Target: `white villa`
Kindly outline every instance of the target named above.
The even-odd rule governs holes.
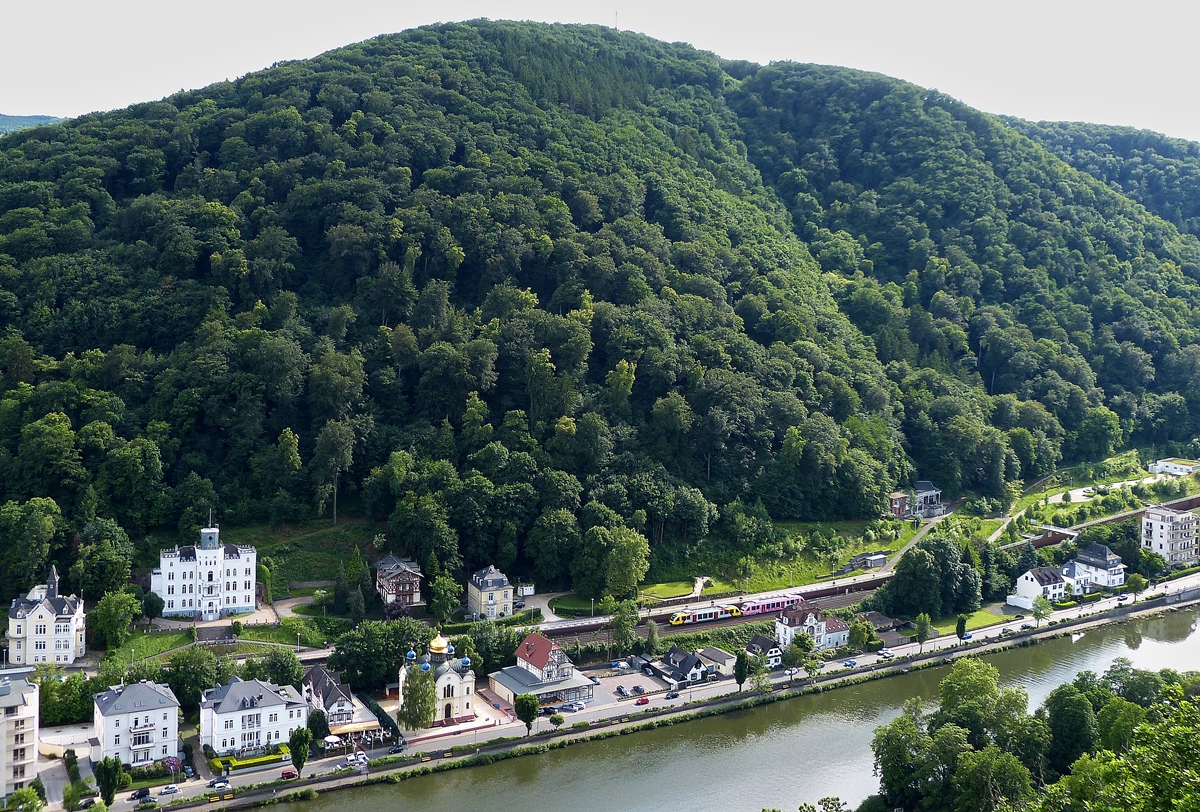
[[[91,757],[94,763],[115,755],[124,765],[143,766],[170,756],[178,757],[180,750],[178,727],[180,703],[168,686],[148,681],[111,687],[106,691],[94,695],[94,713]]]
[[[164,600],[163,616],[197,617],[205,621],[218,619],[224,614],[253,612],[256,607],[256,548],[245,545],[220,544],[218,527],[202,528],[199,546],[184,546],[160,552],[160,565],[151,574],[151,590]]]
[[[286,743],[295,729],[306,726],[309,706],[303,697],[290,685],[280,686],[260,680],[244,680],[234,677],[225,685],[206,691],[203,696],[200,712],[200,743],[212,748],[218,755],[251,755],[261,753],[276,745]]]
[[[849,627],[845,622],[835,616],[827,615],[815,606],[802,600],[797,605],[788,608],[775,618],[775,638],[782,650],[793,644],[796,634],[807,633],[814,641],[816,650],[832,649],[848,644]]]
[[[1126,568],[1121,558],[1104,545],[1093,543],[1083,550],[1077,552],[1075,557],[1062,566],[1061,573],[1067,579],[1074,582],[1073,594],[1083,594],[1095,588],[1108,588],[1119,587],[1125,583]]]
[[[37,585],[23,598],[15,598],[9,611],[9,622],[7,635],[9,642],[9,661],[14,665],[21,665],[53,662],[68,666],[86,654],[84,602],[74,595],[66,597],[59,595],[59,580],[55,566],[51,565],[46,585]]]
[[[1167,474],[1179,476],[1185,476],[1200,471],[1200,461],[1181,458],[1166,458],[1149,464],[1148,468],[1151,474]]]
[[[1008,596],[1007,603],[1027,610],[1032,609],[1035,599],[1040,596],[1052,602],[1063,600],[1067,594],[1074,594],[1074,587],[1063,574],[1053,567],[1036,567],[1021,575],[1016,582],[1014,593]]]
[[[1196,517],[1190,512],[1173,510],[1162,505],[1152,505],[1147,508],[1142,520],[1142,547],[1160,554],[1170,567],[1182,567],[1191,566],[1197,563],[1197,526]]]

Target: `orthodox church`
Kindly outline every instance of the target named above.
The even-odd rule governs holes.
[[[413,649],[406,653],[406,663],[400,667],[398,680],[400,702],[403,703],[405,683],[411,668],[433,673],[438,701],[433,726],[443,726],[475,720],[476,715],[472,707],[475,691],[475,677],[469,656],[456,657],[454,646],[439,632],[429,644],[429,651],[419,657]]]

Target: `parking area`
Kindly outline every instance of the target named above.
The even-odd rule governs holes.
[[[608,703],[620,699],[617,690],[618,686],[623,686],[633,696],[633,687],[640,685],[644,689],[645,693],[650,694],[670,690],[669,685],[658,677],[647,676],[644,672],[632,671],[614,676],[600,676],[601,684],[596,687],[596,700]]]

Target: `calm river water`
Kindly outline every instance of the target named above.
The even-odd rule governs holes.
[[[755,812],[769,806],[787,810],[832,794],[853,805],[878,790],[869,743],[875,727],[897,716],[905,699],[915,696],[932,699],[945,669],[931,669],[750,710],[479,767],[426,776],[394,785],[330,793],[315,801],[278,808],[287,812],[378,812],[385,809],[454,812],[471,809],[546,811],[673,812],[700,808],[725,812]],[[1053,688],[1084,670],[1103,671],[1118,657],[1127,657],[1140,669],[1200,670],[1200,634],[1195,634],[1199,613],[1192,609],[1126,625],[1101,628],[1076,637],[988,656],[1000,670],[1004,685],[1025,687],[1033,711]]]

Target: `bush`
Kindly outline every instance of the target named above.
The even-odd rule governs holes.
[[[122,772],[119,781],[119,789],[125,789],[129,787],[132,783],[132,779],[128,772]]]
[[[1073,608],[1079,605],[1077,601],[1060,601],[1054,603],[1053,607],[1058,610],[1068,609]]]
[[[79,803],[81,799],[81,789],[76,783],[72,783],[64,788],[62,801],[64,809],[68,812],[73,812],[78,809]]]
[[[572,724],[571,727],[572,730],[584,730],[588,729],[591,725],[591,723],[587,721],[580,721]]]
[[[312,788],[306,788],[292,793],[282,799],[287,802],[316,800],[318,796],[318,792]]]
[[[166,777],[171,774],[164,762],[159,761],[145,766],[133,767],[128,771],[132,781],[141,781]]]

